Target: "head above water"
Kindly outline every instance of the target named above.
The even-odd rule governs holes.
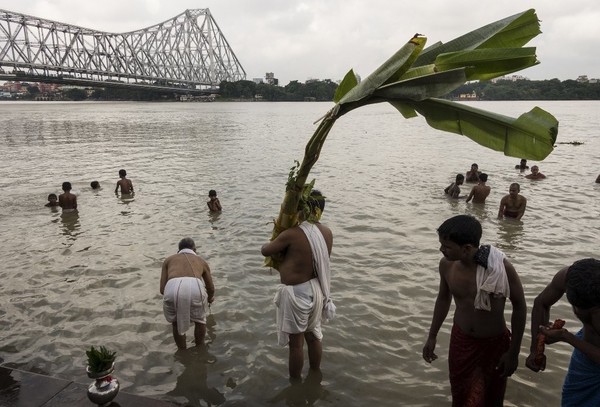
[[[482,227],[480,222],[474,217],[467,215],[458,215],[444,221],[437,230],[438,234],[441,239],[448,240],[461,246],[468,244],[478,248],[482,234]]]
[[[525,166],[527,164],[527,160],[525,159],[521,159],[520,162],[521,166]]]
[[[196,246],[194,240],[191,238],[187,237],[182,239],[181,240],[178,245],[179,251],[183,250],[184,249],[189,249],[194,251],[196,250]]]
[[[471,168],[472,170],[476,170],[478,169],[478,165],[477,163],[473,163],[472,165],[471,163]]]
[[[51,202],[53,201],[57,201],[58,198],[56,194],[52,193],[51,192],[48,196],[47,200]]]
[[[125,169],[120,169],[119,172],[119,176],[122,177],[126,177],[127,174]]]
[[[531,171],[532,173],[536,173],[539,172],[539,167],[536,165],[535,165],[531,167]]]
[[[566,293],[569,303],[576,307],[583,309],[588,309],[593,307],[600,306],[600,260],[592,258],[586,258],[574,262],[569,268],[566,275]]]
[[[514,193],[515,195],[519,193],[520,191],[520,185],[517,183],[511,183],[509,189],[509,193]]]
[[[461,173],[460,173],[456,175],[455,180],[456,183],[460,183],[462,184],[464,182],[465,176]]]
[[[486,173],[482,173],[480,174],[479,175],[479,180],[482,182],[487,182],[488,176]]]
[[[209,197],[216,197],[217,195],[217,194],[216,190],[210,190],[208,194]]]
[[[63,182],[62,186],[62,190],[66,192],[71,190],[72,188],[71,183],[69,182]]]
[[[90,183],[92,189],[96,189],[100,188],[100,185],[98,181],[92,181],[91,184]]]

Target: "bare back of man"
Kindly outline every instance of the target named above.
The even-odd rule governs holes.
[[[133,188],[132,181],[126,178],[123,178],[118,181],[117,182],[117,186],[115,191],[117,193],[119,186],[121,190],[121,194],[129,194],[133,193]]]
[[[473,203],[483,204],[490,193],[491,187],[486,185],[478,184],[473,187],[467,199],[467,203],[472,199]]]
[[[268,252],[263,251],[263,255],[275,255],[278,253],[284,253],[280,260],[279,271],[282,284],[291,285],[296,285],[301,284],[315,277],[313,267],[311,247],[305,233],[298,227],[294,227],[286,230],[279,235],[277,239],[269,244]],[[329,253],[331,253],[333,239],[331,230],[327,227],[318,223],[317,226],[325,238]]]
[[[64,193],[59,195],[59,206],[64,210],[72,210],[77,209],[77,200],[76,195],[75,195],[70,192],[66,192]]]

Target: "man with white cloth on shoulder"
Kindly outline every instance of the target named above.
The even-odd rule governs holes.
[[[160,292],[163,296],[163,309],[166,320],[172,324],[174,341],[179,349],[186,349],[186,332],[193,321],[195,325],[194,334],[195,342],[197,346],[203,345],[206,332],[206,316],[209,304],[214,301],[215,288],[213,283],[210,269],[208,263],[201,257],[196,254],[195,242],[190,238],[184,238],[179,243],[179,250],[177,254],[170,256],[163,262],[160,283]]]
[[[313,190],[309,197],[307,210],[299,213],[301,225],[283,231],[272,241],[262,246],[261,253],[265,256],[277,257],[280,262],[279,269],[281,284],[274,298],[277,314],[278,342],[282,347],[289,343],[289,378],[297,379],[301,377],[304,360],[303,347],[305,339],[307,343],[309,364],[311,371],[319,372],[322,354],[322,343],[321,320],[331,320],[335,314],[335,307],[330,297],[330,279],[329,258],[332,248],[333,238],[331,230],[318,222],[324,209],[325,199],[319,190]]]

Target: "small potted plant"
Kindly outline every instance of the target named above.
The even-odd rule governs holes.
[[[88,377],[96,380],[88,387],[87,395],[92,402],[102,406],[109,405],[111,401],[115,398],[119,390],[119,383],[117,379],[111,375],[114,369],[114,363],[116,356],[116,352],[109,351],[106,347],[101,346],[97,349],[93,346],[86,352],[87,358],[87,367],[86,369]]]

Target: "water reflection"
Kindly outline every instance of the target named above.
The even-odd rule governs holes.
[[[68,212],[63,211],[61,215],[62,231],[63,234],[73,240],[79,235],[81,226],[80,224],[78,211],[74,210],[76,211]]]
[[[213,230],[217,230],[219,229],[217,225],[216,227],[216,224],[220,218],[222,212],[215,212],[209,211],[208,214],[209,218],[209,222],[211,225],[211,229]]]
[[[183,350],[178,350],[175,354],[175,360],[182,364],[184,368],[183,372],[177,377],[176,385],[174,389],[166,394],[174,396],[181,396],[187,399],[190,406],[200,406],[204,405],[203,401],[209,405],[221,405],[226,401],[225,396],[214,387],[209,387],[207,383],[208,373],[208,364],[214,363],[214,358],[210,355],[206,346],[196,346]]]
[[[300,378],[299,380],[290,379],[291,384],[276,395],[276,396],[269,400],[270,403],[276,403],[284,400],[286,406],[312,406],[319,400],[325,400],[329,393],[329,392],[322,387],[322,372],[320,371],[309,370],[309,371],[303,382]]]
[[[498,221],[498,237],[502,240],[498,242],[498,247],[504,251],[518,251],[522,248],[522,244],[524,239],[523,222],[515,219],[504,219]]]

